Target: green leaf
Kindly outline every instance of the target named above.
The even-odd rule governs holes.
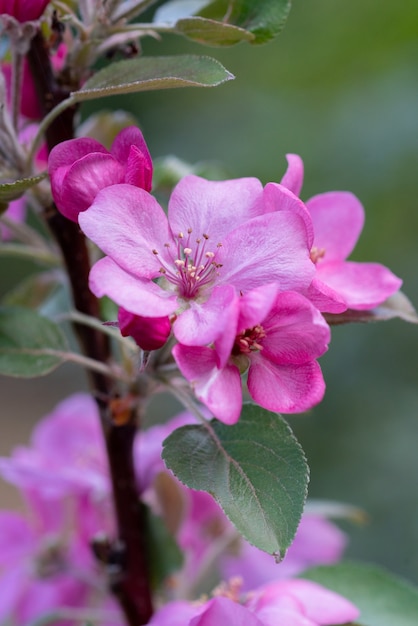
[[[318,583],[342,595],[352,601],[360,610],[360,616],[357,622],[363,626],[418,626],[418,589],[378,567],[371,565],[347,562],[333,566],[319,567],[305,572],[300,576]]]
[[[22,196],[28,189],[37,184],[45,178],[46,178],[47,174],[45,171],[44,173],[39,175],[27,178],[20,179],[13,182],[0,184],[0,203],[2,206],[2,211],[4,210],[3,207],[8,203]]]
[[[28,277],[17,285],[4,296],[3,300],[3,304],[10,306],[17,306],[26,307],[31,309],[35,309],[39,307],[52,296],[63,283],[65,279],[60,271],[49,271],[35,274]]]
[[[161,518],[153,514],[149,508],[144,506],[146,510],[145,519],[146,523],[147,550],[150,566],[150,573],[152,585],[154,589],[158,588],[165,580],[182,566],[183,562],[183,554]]]
[[[196,17],[186,18],[180,20],[175,23],[175,31],[190,39],[206,45],[233,45],[242,41],[254,42],[255,36],[249,31],[234,25],[204,18],[197,16]]]
[[[252,43],[258,44],[267,42],[279,33],[283,28],[286,22],[291,6],[291,0],[215,0],[211,4],[200,11],[199,16],[216,20],[237,26],[249,32],[253,35]]]
[[[386,321],[391,319],[398,318],[411,323],[418,324],[418,316],[417,312],[408,298],[402,291],[398,291],[377,307],[373,309],[364,311],[358,310],[353,310],[349,309],[339,314],[323,314],[330,325],[335,325],[353,322],[365,322]]]
[[[180,55],[178,56],[156,57],[145,57],[123,60],[109,65],[95,74],[84,84],[82,89],[71,94],[72,99],[79,102],[106,96],[161,89],[184,87],[214,87],[234,78],[218,61],[209,57],[192,55]]]
[[[18,307],[0,307],[0,374],[19,377],[34,377],[47,374],[63,362],[64,357],[52,353],[57,352],[64,352],[68,349],[65,337],[57,325],[45,318],[27,309]]]
[[[232,426],[227,426],[215,419],[204,425],[190,425],[177,429],[163,443],[163,458],[167,466],[188,487],[209,492],[221,506],[228,517],[238,530],[250,543],[280,559],[284,557],[286,551],[292,541],[298,526],[306,497],[308,478],[308,469],[303,451],[286,422],[278,415],[251,404],[245,404],[239,422]]]

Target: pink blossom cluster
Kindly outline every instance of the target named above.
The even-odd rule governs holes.
[[[111,297],[121,308],[119,319],[123,335],[131,334],[144,350],[157,349],[172,335],[174,344],[172,354],[182,375],[190,384],[199,400],[221,421],[231,425],[239,419],[242,403],[242,374],[247,374],[248,393],[259,405],[274,412],[295,413],[308,410],[322,399],[326,387],[317,360],[327,349],[331,333],[322,313],[339,313],[348,309],[372,309],[400,288],[401,281],[382,265],[347,261],[363,227],[364,209],[356,197],[346,192],[332,192],[314,197],[304,204],[298,196],[302,185],[303,167],[300,157],[288,155],[289,167],[280,184],[271,182],[264,187],[255,177],[213,182],[191,175],[181,179],[169,198],[167,214],[150,192],[152,165],[144,140],[137,129],[125,129],[116,139],[110,153],[85,138],[62,143],[51,152],[49,168],[54,199],[61,212],[79,223],[83,231],[106,255],[91,268],[90,286],[95,295]]]
[[[0,459],[0,472],[4,479],[19,488],[26,506],[26,515],[3,510],[0,515],[0,622],[10,621],[20,626],[54,613],[54,624],[61,626],[72,624],[71,611],[77,610],[88,621],[91,614],[105,626],[117,626],[123,623],[119,610],[107,591],[105,573],[93,556],[91,545],[95,538],[113,537],[115,533],[106,455],[96,405],[92,397],[86,394],[76,394],[61,403],[36,426],[29,446],[17,448],[10,457]],[[190,582],[206,571],[208,560],[216,545],[229,545],[223,540],[233,529],[209,494],[187,490],[165,468],[161,459],[162,441],[174,428],[194,420],[190,415],[182,414],[165,425],[153,427],[137,436],[135,451],[139,495],[158,513],[170,517],[161,486],[164,479],[168,481],[183,508],[173,532],[185,556],[185,564],[174,576],[169,585],[175,599],[154,616],[150,624],[167,625],[240,623],[271,624],[274,615],[289,615],[297,626],[344,623],[354,618],[358,612],[349,602],[310,582],[289,578],[311,565],[332,563],[339,559],[345,544],[345,537],[332,523],[318,516],[305,516],[284,562],[277,565],[271,556],[262,553],[235,536],[230,548],[218,551],[212,560],[219,580],[241,578],[239,603],[228,592],[219,593],[208,603],[188,603],[183,598],[190,594]],[[232,582],[224,584],[224,589],[232,589]]]

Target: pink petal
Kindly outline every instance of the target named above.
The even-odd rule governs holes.
[[[145,350],[149,351],[158,349],[166,343],[171,331],[171,324],[168,316],[160,317],[147,317],[135,315],[120,307],[118,313],[118,320],[120,331],[123,336],[132,336],[138,346]]]
[[[154,614],[147,626],[188,626],[191,619],[204,610],[204,606],[182,601],[174,601],[168,603],[154,613]]]
[[[363,207],[359,200],[351,192],[329,192],[312,197],[306,204],[312,219],[315,233],[314,246],[320,250],[325,249],[324,261],[345,260],[352,252],[363,228],[365,216]]]
[[[259,620],[256,616],[243,606],[225,597],[216,597],[208,602],[206,610],[190,621],[190,626],[264,626],[264,623]]]
[[[117,135],[114,140],[110,151],[116,160],[125,165],[126,165],[130,157],[132,146],[136,147],[145,157],[146,155],[148,160],[152,165],[151,157],[142,133],[138,127],[132,125],[121,130]]]
[[[318,265],[317,277],[344,298],[348,308],[358,310],[369,310],[379,305],[391,295],[400,289],[402,281],[383,265],[372,263],[347,262],[343,263],[324,263]]]
[[[340,313],[347,310],[347,304],[343,296],[321,281],[318,277],[314,277],[313,281],[309,287],[304,293],[306,296],[319,311],[331,313]]]
[[[264,200],[267,212],[286,211],[293,212],[301,217],[304,221],[308,237],[308,245],[311,249],[314,239],[314,228],[312,223],[312,219],[308,210],[304,203],[293,193],[286,187],[280,184],[274,183],[268,183],[264,189]]]
[[[277,282],[281,290],[299,290],[308,287],[315,272],[315,268],[310,259],[305,226],[303,221],[298,215],[287,212],[273,212],[250,220],[233,231],[224,239],[223,247],[219,251],[217,262],[224,264],[219,273],[218,283],[229,283],[234,285],[236,289],[244,294],[250,290],[268,283]]]
[[[91,291],[98,297],[108,296],[118,304],[136,315],[151,317],[161,317],[172,314],[178,306],[176,297],[165,291],[151,281],[138,279],[122,269],[109,257],[105,257],[97,262],[91,269],[89,283]]]
[[[325,390],[325,385],[320,367],[315,360],[302,365],[279,365],[263,357],[261,353],[255,353],[251,357],[251,363],[248,375],[248,389],[254,400],[263,407],[273,412],[294,413],[302,412],[310,409],[322,400]]]
[[[265,318],[271,309],[277,296],[278,288],[277,284],[268,284],[257,288],[247,293],[240,298],[240,314],[237,332],[240,333],[261,323]]]
[[[288,166],[286,171],[280,182],[280,184],[286,187],[293,193],[297,196],[299,196],[302,188],[304,175],[304,168],[303,161],[299,155],[290,153],[285,155],[288,163]]]
[[[202,237],[206,233],[209,237],[208,245],[215,249],[217,243],[223,242],[227,233],[237,227],[237,225],[262,213],[264,209],[262,205],[262,185],[256,178],[246,178],[222,181],[209,181],[193,175],[189,175],[183,178],[176,186],[169,201],[168,215],[174,237],[181,231],[186,235],[189,227],[192,231],[192,238]]]
[[[131,185],[119,184],[102,190],[97,196],[93,204],[87,211],[80,215],[79,222],[81,227],[87,236],[93,241],[123,269],[135,276],[143,278],[153,278],[158,275],[162,263],[152,251],[156,249],[163,259],[168,253],[164,244],[172,241],[166,217],[163,210],[154,198],[147,192]],[[120,304],[132,312],[140,314],[127,306]]]
[[[14,562],[18,561],[26,556],[34,549],[36,540],[32,530],[23,516],[17,513],[6,511],[0,512],[0,563],[2,566],[11,567]]]
[[[263,350],[263,357],[281,364],[303,364],[322,355],[327,349],[330,338],[330,329],[323,317],[315,307],[303,296],[295,292],[285,292],[278,295],[274,304],[262,324],[267,336],[262,340]]]
[[[69,219],[76,222],[80,212],[86,210],[92,203],[100,190],[111,185],[122,182],[124,173],[123,168],[110,154],[92,153],[78,159],[67,171],[61,184],[59,204],[56,200],[58,209]]]
[[[242,401],[242,390],[240,374],[236,366],[228,365],[221,369],[217,367],[217,356],[215,351],[209,348],[201,347],[190,347],[177,344],[173,349],[172,353],[181,372],[191,384],[198,399],[209,408],[215,417],[227,424],[233,424],[237,422],[241,413]]]
[[[149,155],[143,153],[135,146],[131,146],[129,156],[126,167],[124,182],[142,188],[147,191],[150,191],[152,186],[152,163]]]
[[[223,367],[230,356],[237,330],[237,324],[239,308],[239,299],[232,285],[224,285],[220,287],[215,287],[210,297],[206,302],[190,301],[190,308],[183,312],[174,323],[174,334],[179,342],[188,346],[201,346],[214,343],[219,357],[218,367]]]

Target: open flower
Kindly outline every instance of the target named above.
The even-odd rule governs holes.
[[[192,384],[197,398],[209,408],[218,419],[228,424],[234,424],[239,418],[242,402],[241,373],[248,369],[248,390],[253,399],[263,407],[271,411],[289,413],[302,412],[312,407],[322,399],[325,387],[321,371],[316,359],[326,351],[330,336],[329,328],[318,310],[303,295],[293,292],[279,292],[276,286],[272,284],[255,289],[239,298],[238,305],[240,310],[236,336],[230,354],[226,355],[211,347],[199,347],[177,344],[173,350],[174,357],[183,375]]]
[[[113,184],[125,182],[131,185],[140,187],[149,191],[152,183],[152,161],[142,133],[138,128],[131,126],[120,131],[113,142],[110,152],[96,140],[89,138],[81,138],[65,141],[54,147],[50,154],[48,166],[53,197],[58,209],[69,219],[76,222],[81,211],[85,211],[92,203],[98,192],[102,189]]]
[[[352,193],[335,191],[317,195],[306,202],[306,206],[313,224],[313,238],[311,246],[311,257],[316,266],[317,273],[307,294],[311,301],[322,311],[338,313],[347,309],[368,310],[377,306],[398,290],[403,282],[388,269],[379,263],[361,263],[346,260],[353,250],[363,228],[365,216],[362,204]],[[303,162],[298,155],[288,154],[288,168],[280,184],[299,195],[303,181]],[[270,210],[275,210],[275,196],[280,193],[280,185],[271,182],[265,187],[266,204],[270,206]]]
[[[302,290],[309,286],[315,270],[310,259],[304,220],[294,211],[286,210],[265,214],[261,183],[253,178],[224,181],[207,181],[195,176],[186,176],[175,188],[169,202],[167,217],[155,199],[145,191],[130,185],[115,185],[102,190],[90,208],[79,216],[80,228],[108,255],[95,264],[90,274],[90,287],[97,296],[107,295],[126,310],[140,316],[161,317],[175,313],[177,317],[173,325],[174,334],[184,345],[205,345],[214,342],[223,343],[225,353],[232,347],[239,313],[237,295],[268,283],[277,283],[282,290]],[[301,202],[283,187],[282,199],[284,203]]]

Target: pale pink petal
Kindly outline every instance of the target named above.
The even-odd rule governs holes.
[[[267,283],[277,282],[281,290],[298,290],[309,287],[315,272],[315,267],[310,259],[305,226],[303,220],[296,214],[278,211],[274,213],[270,213],[250,220],[233,231],[224,239],[224,243],[218,254],[217,262],[224,264],[219,272],[219,283],[231,283],[244,294],[251,290]]]
[[[294,598],[288,598],[282,598],[278,606],[266,606],[256,612],[264,626],[276,626],[280,625],[287,626],[318,626],[317,623],[305,617],[302,608],[301,610]]]
[[[288,166],[286,171],[280,182],[280,184],[286,187],[297,196],[299,196],[302,188],[304,175],[304,168],[303,161],[299,155],[290,153],[285,155],[288,163]]]
[[[218,367],[224,367],[231,353],[237,331],[237,325],[239,309],[239,297],[231,284],[214,288],[209,300],[203,303],[196,301],[190,301],[190,308],[183,312],[174,323],[174,334],[179,342],[189,346],[201,346],[214,343],[219,359]]]
[[[94,153],[90,153],[74,162],[72,166],[66,171],[65,177],[62,181],[60,191],[60,200],[56,199],[56,203],[61,213],[73,221],[77,221],[80,212],[86,210],[91,205],[99,191],[105,187],[122,182],[124,173],[123,168],[110,154]]]
[[[227,233],[245,221],[263,213],[262,196],[262,186],[259,180],[252,178],[246,178],[222,181],[209,181],[193,175],[189,175],[183,178],[174,189],[169,202],[168,215],[174,237],[181,231],[186,237],[188,229],[192,229],[191,242],[205,234],[209,236],[208,245],[214,251],[218,243],[223,242]]]
[[[240,298],[240,313],[237,331],[239,333],[255,326],[263,321],[271,309],[277,296],[278,288],[277,284],[268,284],[257,288],[247,293]]]
[[[251,357],[251,363],[248,375],[248,389],[254,400],[263,407],[273,412],[294,413],[302,412],[310,409],[322,400],[325,390],[325,385],[320,367],[315,360],[302,365],[279,365],[263,357],[261,353],[254,353]]]
[[[348,308],[358,310],[369,310],[379,305],[391,295],[400,289],[403,281],[384,266],[376,263],[359,263],[355,262],[335,263],[324,263],[318,265],[318,278],[344,298]]]
[[[182,374],[191,384],[198,399],[209,408],[213,415],[226,424],[233,424],[237,422],[241,413],[242,401],[242,390],[240,374],[236,366],[228,365],[221,369],[217,367],[217,355],[213,349],[202,347],[191,347],[178,344],[173,348],[173,355]]]
[[[192,603],[183,601],[174,601],[168,603],[154,613],[148,625],[149,626],[188,626],[191,619],[203,611],[205,607],[196,603]]]
[[[263,358],[271,360],[281,364],[303,364],[322,355],[327,349],[330,338],[330,329],[323,317],[315,307],[303,296],[295,292],[285,292],[278,295],[274,304],[262,324],[267,336],[262,340],[263,350]]]
[[[312,219],[308,210],[304,203],[291,191],[286,187],[280,184],[274,183],[268,183],[264,189],[264,199],[266,210],[267,212],[286,211],[294,212],[302,218],[305,224],[308,238],[307,240],[309,248],[312,247],[314,240],[314,228],[312,223]]]
[[[288,581],[283,581],[279,583],[281,590],[295,597],[303,604],[307,617],[322,626],[351,623],[359,617],[359,610],[350,601],[339,595],[313,582],[301,579],[293,579]],[[274,583],[270,586],[274,594]]]
[[[312,197],[305,203],[310,213],[313,223],[315,236],[313,245],[319,250],[325,250],[324,261],[345,260],[352,252],[363,228],[365,217],[364,208],[358,199],[351,192],[329,192]]]
[[[169,292],[163,290],[153,282],[137,278],[125,271],[109,257],[105,257],[97,262],[91,269],[89,283],[91,291],[98,297],[108,296],[121,306],[135,314],[150,317],[161,317],[173,313],[178,306],[176,297]]]
[[[314,277],[312,282],[308,289],[303,294],[308,298],[317,309],[322,312],[333,313],[340,313],[347,310],[347,305],[346,301],[342,295],[338,293],[319,279],[318,277]]]
[[[79,217],[80,226],[87,236],[93,241],[123,269],[135,276],[143,278],[153,278],[159,275],[161,263],[157,255],[152,252],[156,250],[162,258],[169,253],[164,245],[172,240],[168,227],[167,219],[163,210],[154,198],[147,192],[131,185],[121,184],[105,188],[97,196],[92,206]],[[120,303],[118,303],[134,313],[139,313]]]
[[[245,607],[225,597],[216,597],[208,602],[205,610],[201,614],[190,621],[190,626],[264,626],[263,622]]]

